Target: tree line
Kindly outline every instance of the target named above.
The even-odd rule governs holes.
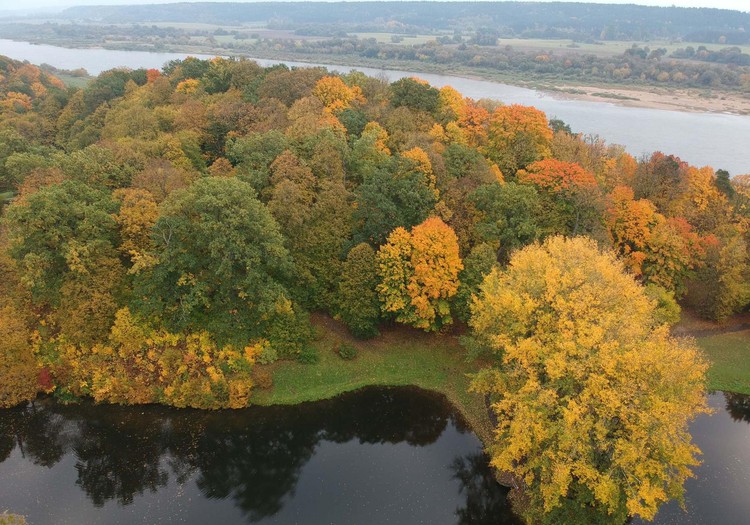
[[[713,319],[722,320],[750,304],[747,282],[750,177],[695,167],[662,152],[638,159],[599,139],[574,134],[533,107],[466,98],[451,87],[437,89],[414,77],[389,83],[355,72],[338,76],[319,68],[262,67],[248,60],[186,58],[156,70],[113,70],[101,74],[84,89],[69,89],[36,66],[0,59],[0,188],[5,192],[0,257],[4,278],[0,284],[0,404],[15,405],[43,390],[67,401],[86,396],[109,403],[156,403],[203,408],[246,407],[266,365],[280,359],[315,360],[308,312],[321,311],[339,319],[358,337],[374,337],[383,323],[401,323],[421,330],[440,331],[459,321],[470,326],[466,346],[487,365],[472,388],[489,396],[499,423],[492,464],[513,472],[530,497],[529,520],[618,522],[636,514],[651,519],[662,502],[680,495],[696,454],[686,423],[703,410],[704,363],[693,343],[671,339],[667,327],[679,318],[680,302]]]

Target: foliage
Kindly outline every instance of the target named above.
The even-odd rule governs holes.
[[[375,251],[367,244],[361,243],[350,250],[344,263],[338,290],[338,308],[342,321],[356,337],[367,338],[378,335],[377,325],[380,318],[380,310],[378,296],[376,291],[377,279],[377,264]]]
[[[490,115],[486,148],[488,157],[496,162],[503,174],[512,174],[534,162],[548,158],[551,154],[550,146],[553,136],[545,114],[536,108],[514,104],[509,106],[502,106],[498,108]]]
[[[530,504],[526,514],[532,522],[624,523],[629,515],[652,519],[662,502],[683,496],[683,481],[691,476],[690,467],[696,465],[697,448],[691,444],[687,424],[696,414],[706,411],[704,394],[705,366],[693,342],[671,339],[665,327],[655,327],[654,304],[611,253],[601,253],[591,239],[552,237],[542,245],[532,245],[514,254],[506,271],[493,270],[483,283],[472,308],[471,328],[496,351],[497,365],[480,373],[473,382],[473,390],[490,394],[498,422],[491,454],[493,466],[512,473],[524,485]]]
[[[211,408],[240,408],[247,405],[252,385],[250,374],[258,349],[257,345],[240,350],[230,346],[218,347],[206,332],[179,334],[150,329],[133,317],[128,309],[121,309],[117,314],[108,342],[88,347],[59,342],[59,355],[49,363],[57,379],[67,385],[71,393],[77,396],[87,395],[100,402],[127,404],[162,403],[178,407]]]
[[[354,359],[357,355],[357,349],[352,345],[345,343],[341,343],[338,347],[337,353],[341,359],[346,360],[350,360]]]
[[[278,226],[268,211],[257,199],[254,190],[247,184],[236,179],[208,178],[194,182],[189,188],[172,193],[162,206],[160,216],[154,227],[154,250],[156,261],[150,269],[137,275],[142,291],[140,302],[144,314],[155,317],[174,330],[208,330],[218,341],[242,343],[261,335],[278,319],[293,316],[292,307],[284,305],[289,294],[285,287],[291,276],[291,262]]]
[[[316,348],[310,347],[304,347],[298,355],[297,359],[300,363],[309,365],[316,364],[320,359],[319,353]]]
[[[16,310],[10,306],[0,307],[0,408],[12,407],[25,401],[33,399],[39,389],[37,382],[38,373],[36,360],[32,352],[32,347],[30,343],[30,335],[23,321]]]
[[[408,232],[402,228],[395,229],[388,238],[388,242],[378,250],[378,274],[381,280],[376,288],[383,304],[383,311],[395,314],[397,321],[427,330],[436,330],[452,322],[449,299],[458,291],[458,274],[463,267],[459,254],[457,239],[453,230],[440,219],[432,217]]]

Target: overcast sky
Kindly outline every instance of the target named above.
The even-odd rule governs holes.
[[[0,10],[32,9],[42,7],[55,7],[59,8],[74,5],[97,5],[136,4],[173,3],[186,0],[20,0],[0,0]],[[634,3],[643,5],[664,6],[700,7],[710,7],[750,11],[750,0],[573,0],[578,2],[591,3],[630,4]],[[201,0],[205,1],[248,1],[246,0]]]

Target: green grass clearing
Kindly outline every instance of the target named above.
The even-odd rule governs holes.
[[[750,330],[726,333],[697,338],[698,343],[705,353],[711,365],[708,374],[708,387],[712,390],[720,390],[744,394],[750,394]]]
[[[321,360],[314,365],[283,361],[268,367],[273,373],[273,387],[266,390],[257,389],[252,396],[252,403],[264,405],[277,404],[293,404],[324,399],[368,386],[415,386],[444,394],[469,422],[476,433],[487,443],[491,435],[491,426],[483,400],[480,395],[468,393],[469,379],[468,374],[477,370],[476,364],[466,363],[466,352],[459,344],[457,338],[449,335],[427,334],[403,327],[389,329],[373,341],[358,341],[353,339],[339,323],[322,316],[314,316],[314,324],[321,335],[315,343]],[[350,361],[339,357],[334,349],[342,341],[355,346],[359,355]]]

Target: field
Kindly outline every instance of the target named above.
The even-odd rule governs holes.
[[[705,353],[711,365],[708,374],[708,387],[712,390],[721,390],[745,394],[750,394],[750,330],[736,331],[697,338],[698,343]]]

